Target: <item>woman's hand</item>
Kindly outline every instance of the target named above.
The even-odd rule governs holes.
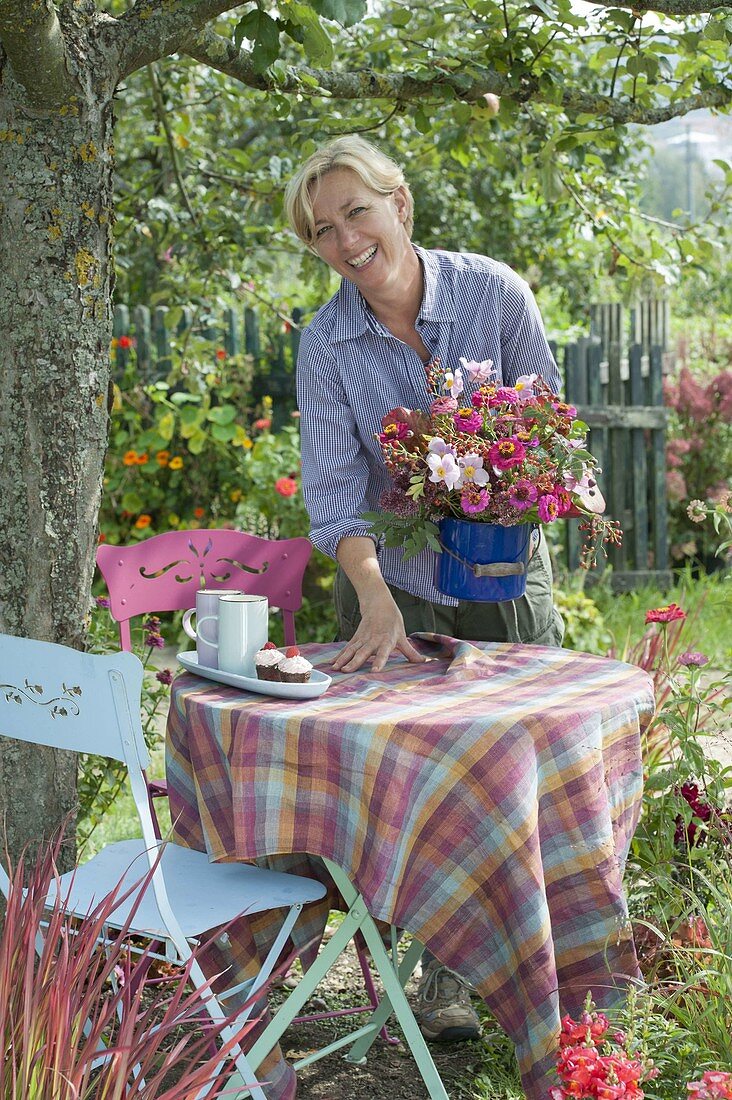
[[[346,645],[333,663],[333,667],[338,671],[355,672],[371,659],[371,669],[375,672],[381,671],[394,652],[402,653],[412,663],[424,663],[427,659],[418,652],[406,637],[403,619],[398,607],[387,589],[378,599],[369,601],[361,610],[361,621],[352,639]]]

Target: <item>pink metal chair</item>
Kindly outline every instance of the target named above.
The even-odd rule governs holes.
[[[118,622],[121,649],[132,650],[130,620],[136,616],[195,607],[196,592],[202,588],[229,588],[267,597],[271,607],[279,608],[283,617],[285,645],[296,645],[294,613],[301,608],[303,577],[313,549],[307,538],[272,540],[228,529],[198,529],[163,533],[127,546],[100,545],[97,552],[97,565],[107,585],[112,617]],[[358,944],[358,957],[370,1006],[304,1016],[297,1020],[321,1019],[373,1010],[379,1003],[364,948]],[[154,825],[160,831],[152,799],[167,796],[166,783],[145,778]],[[387,1042],[396,1042],[383,1027],[380,1033]]]
[[[112,615],[119,624],[121,649],[131,650],[130,619],[138,615],[193,608],[197,590],[203,588],[230,588],[268,597],[270,606],[279,608],[283,616],[285,645],[295,645],[294,613],[301,607],[304,572],[312,552],[312,546],[307,538],[272,540],[228,529],[201,529],[163,533],[129,546],[101,545],[97,552],[97,564],[107,584]]]

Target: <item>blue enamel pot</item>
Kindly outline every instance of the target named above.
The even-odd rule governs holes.
[[[484,602],[498,602],[517,599],[525,593],[531,534],[532,527],[530,523],[508,526],[456,519],[443,519],[439,524],[442,553],[436,556],[435,585],[443,593],[461,600]]]

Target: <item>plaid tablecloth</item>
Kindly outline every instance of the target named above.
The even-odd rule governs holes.
[[[589,988],[600,1006],[614,1000],[625,979],[638,973],[621,881],[622,870],[639,812],[642,787],[640,735],[654,708],[651,680],[641,669],[620,662],[553,648],[505,644],[474,644],[423,633],[412,637],[419,649],[435,659],[421,666],[394,659],[383,672],[334,673],[329,666],[341,644],[302,646],[310,661],[334,676],[331,688],[320,699],[293,702],[242,693],[185,673],[174,681],[168,728],[167,774],[177,839],[222,861],[300,852],[330,858],[347,871],[373,915],[414,933],[440,960],[470,980],[515,1043],[527,1100],[546,1100],[561,1013],[577,1011]],[[305,939],[325,922],[325,906],[310,913],[300,932]]]

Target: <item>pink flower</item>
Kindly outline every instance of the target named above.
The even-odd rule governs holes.
[[[396,422],[387,426],[379,436],[379,442],[383,443],[399,441],[409,436],[410,430],[407,424],[403,422]]]
[[[434,416],[451,414],[457,412],[458,404],[454,397],[445,395],[435,399],[430,406],[430,414]]]
[[[686,482],[679,470],[675,469],[667,470],[666,477],[666,485],[668,496],[671,501],[679,502],[685,499],[688,495]]]
[[[678,658],[678,663],[685,667],[701,667],[705,665],[709,662],[709,658],[702,653],[697,651],[687,651]]]
[[[490,447],[489,454],[489,459],[494,469],[498,472],[520,465],[524,458],[526,453],[524,445],[514,436],[499,440]]]
[[[464,371],[468,373],[472,381],[484,382],[497,373],[493,366],[493,361],[489,359],[484,361],[478,362],[460,357],[460,363]]]
[[[483,420],[481,414],[476,410],[465,408],[460,408],[454,418],[454,422],[458,431],[463,433],[474,434],[482,427]]]
[[[494,407],[504,403],[513,406],[519,404],[519,395],[515,388],[509,387],[500,387],[489,401],[489,406]]]
[[[540,498],[538,506],[538,515],[540,520],[545,523],[549,523],[556,519],[560,513],[560,503],[558,498],[552,494],[545,494]]]
[[[655,622],[666,623],[678,620],[682,620],[686,618],[686,614],[675,602],[661,607],[648,610],[645,616],[645,623],[648,624]]]
[[[678,401],[679,411],[685,413],[702,425],[711,416],[714,410],[714,403],[709,390],[702,387],[693,376],[691,372],[687,367],[682,367],[679,376]]]
[[[512,505],[522,511],[529,509],[536,500],[538,495],[538,491],[531,481],[527,479],[519,479],[510,487],[509,494],[509,500]]]
[[[487,508],[490,501],[489,493],[485,489],[472,485],[465,485],[460,499],[461,507],[466,514],[471,514],[483,512]]]
[[[539,376],[535,373],[532,374],[519,376],[516,380],[513,387],[520,397],[525,400],[534,396],[534,384],[537,380]]]
[[[95,603],[98,608],[103,609],[109,609],[111,605],[110,599],[107,597],[99,596],[95,598]]]
[[[156,673],[156,680],[162,684],[168,686],[173,683],[173,671],[167,668],[161,670]]]
[[[690,1100],[730,1100],[732,1096],[732,1073],[724,1071],[705,1071],[702,1076],[701,1080],[687,1083]]]

